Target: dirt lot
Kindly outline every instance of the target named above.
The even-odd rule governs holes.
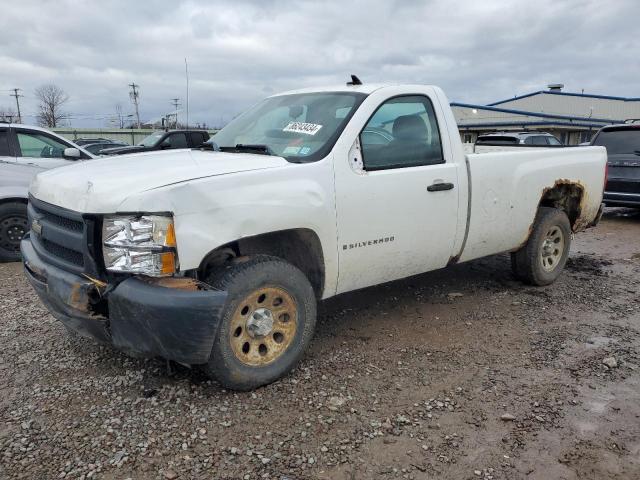
[[[135,360],[84,339],[69,337],[63,327],[46,312],[27,285],[18,264],[0,266],[0,477],[34,479],[67,478],[140,479],[241,478],[304,479],[435,478],[470,479],[577,479],[640,479],[640,214],[622,209],[608,211],[599,227],[576,237],[567,271],[556,284],[543,288],[527,287],[512,279],[507,255],[495,257],[342,296],[321,305],[318,331],[312,348],[299,368],[286,379],[252,393],[226,392],[198,372],[179,367],[170,372],[160,360]]]

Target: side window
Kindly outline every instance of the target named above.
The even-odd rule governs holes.
[[[437,164],[444,163],[439,132],[436,117],[431,102],[427,97],[415,95],[392,98],[384,103],[378,108],[364,128],[360,135],[360,140],[364,166],[365,170],[375,170]]]
[[[193,132],[190,134],[191,136],[192,143],[194,147],[199,147],[205,141],[203,133],[199,132]]]
[[[548,143],[555,146],[561,145],[561,144],[558,139],[552,136],[551,137],[547,137]]]
[[[30,133],[17,131],[17,136],[21,157],[44,158],[62,158],[65,150],[68,146],[58,140],[43,134],[31,132]]]
[[[8,139],[8,131],[6,130],[0,130],[0,156],[12,156],[11,153],[9,146]]]
[[[535,145],[541,146],[544,145],[544,146],[548,145],[547,141],[547,137],[543,136],[535,136],[530,138],[532,138],[532,144]]]
[[[186,136],[184,133],[176,133],[171,135],[165,140],[170,146],[170,148],[188,148]]]

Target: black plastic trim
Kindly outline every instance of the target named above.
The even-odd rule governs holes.
[[[141,277],[132,277],[99,288],[89,279],[53,265],[34,248],[33,240],[29,233],[20,244],[27,278],[48,310],[68,328],[88,337],[111,344],[133,356],[153,357],[157,356],[187,364],[202,364],[208,361],[227,297],[227,292],[207,288],[190,290],[161,286]]]

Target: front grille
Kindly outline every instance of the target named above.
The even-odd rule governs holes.
[[[44,239],[42,242],[44,249],[51,254],[57,257],[80,267],[84,266],[83,254],[81,253],[57,244],[48,240]]]
[[[28,210],[29,224],[31,228],[30,236],[33,247],[43,259],[63,269],[77,273],[90,273],[95,274],[96,267],[89,247],[92,245],[94,222],[86,219],[79,213],[40,201],[30,196]]]
[[[34,209],[39,213],[43,214],[47,220],[63,228],[73,231],[82,233],[83,229],[83,222],[63,217],[50,212],[43,211],[40,209]]]

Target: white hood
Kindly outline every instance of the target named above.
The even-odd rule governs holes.
[[[194,150],[174,150],[170,151],[142,153],[103,158],[79,162],[75,165],[49,170],[37,175],[31,184],[30,193],[37,199],[65,208],[84,213],[109,213],[116,212],[119,206],[128,196],[168,185],[201,178],[289,165],[285,159],[273,156],[238,153],[228,153]]]

